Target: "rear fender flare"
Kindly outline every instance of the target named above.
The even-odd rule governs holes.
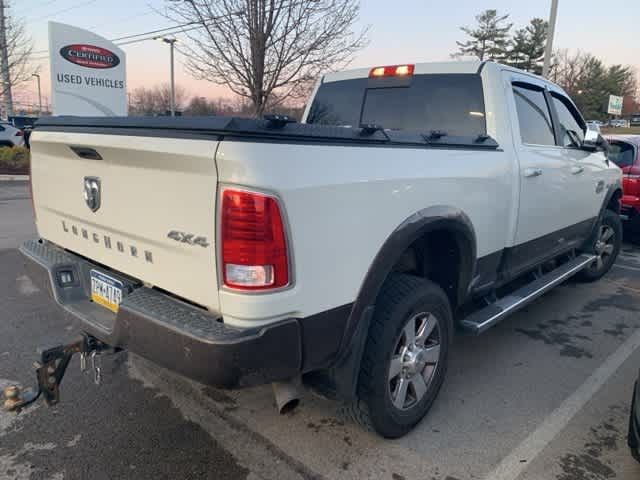
[[[586,252],[593,253],[593,249],[598,231],[598,227],[601,223],[605,211],[607,210],[612,198],[616,195],[622,196],[623,193],[620,181],[618,181],[610,185],[605,196],[598,215],[593,225],[591,232],[582,246],[581,250]],[[616,210],[616,213],[620,214],[619,205]]]
[[[360,362],[368,332],[368,326],[373,314],[376,299],[385,280],[404,252],[417,240],[431,231],[446,230],[454,233],[461,256],[457,295],[457,304],[466,297],[474,273],[477,257],[476,236],[471,220],[462,210],[452,206],[440,205],[426,208],[415,213],[402,222],[389,236],[380,249],[372,263],[364,279],[346,325],[337,358],[332,371],[332,375],[338,396],[348,400],[355,397]]]

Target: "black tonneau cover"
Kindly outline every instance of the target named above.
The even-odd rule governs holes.
[[[463,137],[432,135],[428,131],[423,134],[396,130],[377,130],[371,133],[365,129],[313,124],[289,123],[284,124],[270,120],[219,116],[205,117],[86,117],[61,116],[57,117],[42,117],[35,125],[34,131],[57,131],[142,136],[185,137],[225,137],[233,139],[311,143],[424,146],[470,148],[496,150],[498,145],[491,137]]]

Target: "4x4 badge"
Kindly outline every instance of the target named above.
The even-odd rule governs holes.
[[[88,177],[84,177],[84,198],[87,205],[94,213],[100,208],[101,204],[101,183],[99,177],[86,176]]]
[[[207,238],[203,236],[197,236],[193,234],[189,233],[172,230],[167,235],[167,237],[182,243],[185,243],[191,245],[198,245],[202,247],[207,247],[209,244]]]

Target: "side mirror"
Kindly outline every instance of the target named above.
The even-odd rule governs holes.
[[[581,148],[588,151],[596,151],[601,150],[608,153],[609,147],[608,142],[602,137],[600,133],[594,130],[587,129],[585,133],[584,139],[582,142]]]
[[[583,145],[593,145],[595,148],[597,145],[597,143],[600,137],[599,133],[595,130],[587,129],[584,136]]]

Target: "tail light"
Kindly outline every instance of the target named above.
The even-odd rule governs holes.
[[[639,180],[640,178],[640,166],[634,166],[630,167],[626,174],[626,178],[631,179]]]
[[[24,134],[22,130],[18,130],[15,134],[15,136],[24,136]]]
[[[222,194],[221,219],[221,254],[224,285],[233,289],[248,290],[265,290],[279,288],[289,284],[289,263],[285,231],[280,207],[277,198],[259,193],[225,188]]]
[[[406,64],[404,65],[398,65],[375,67],[371,69],[369,73],[369,77],[375,78],[384,77],[389,77],[396,76],[400,77],[413,75],[414,71],[414,64]]]

